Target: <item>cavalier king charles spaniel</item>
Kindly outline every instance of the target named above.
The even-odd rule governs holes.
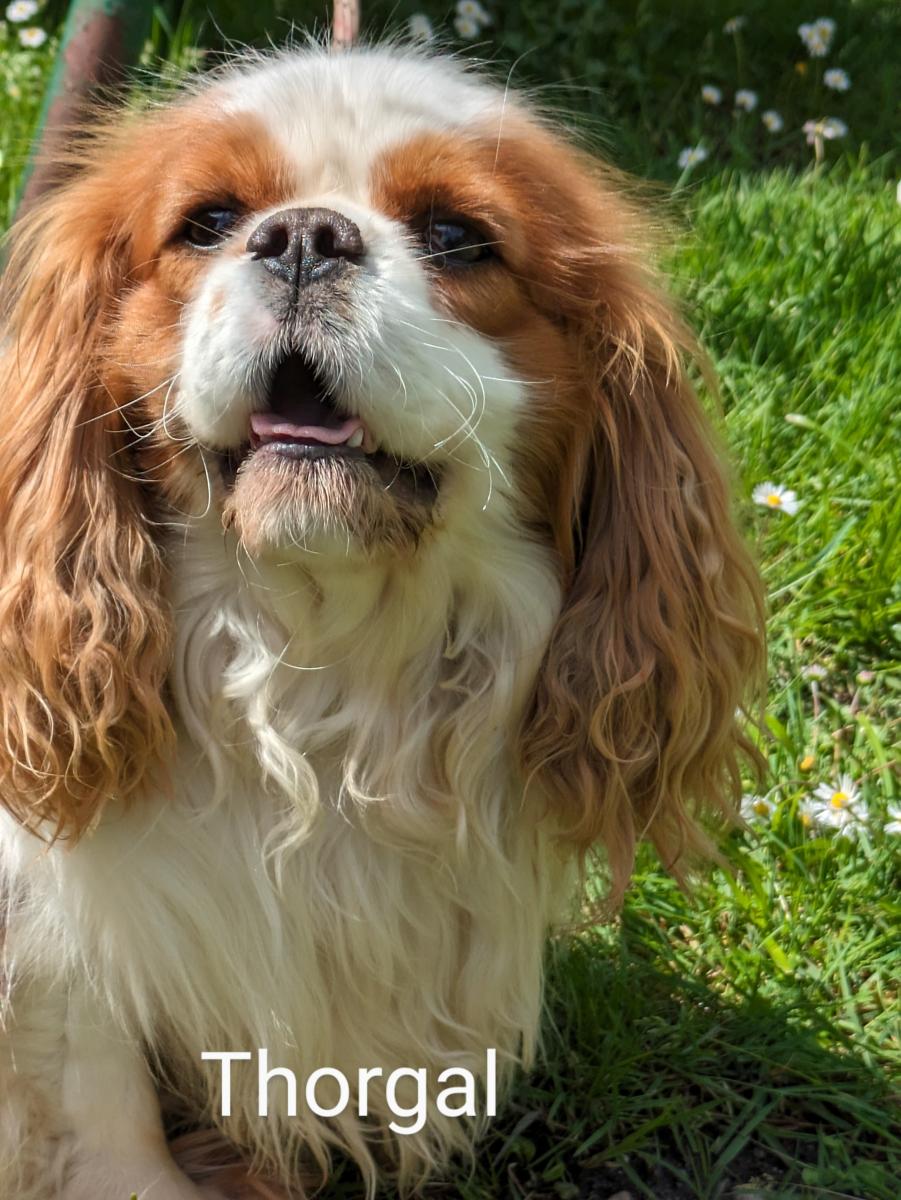
[[[450,1115],[437,1100],[440,1075],[486,1081],[486,1052],[496,1052],[498,1095],[537,1050],[547,932],[574,915],[588,854],[604,849],[610,896],[623,895],[638,839],[647,834],[670,869],[709,847],[700,811],[731,812],[747,745],[738,708],[761,663],[759,583],[734,527],[721,460],[687,375],[698,351],[655,279],[643,209],[617,173],[594,162],[530,105],[449,59],[387,46],[336,53],[315,47],[242,58],[164,102],[103,118],[74,145],[63,182],[16,225],[2,284],[0,518],[0,883],[3,935],[0,1012],[0,1195],[11,1200],[159,1200],[305,1195],[339,1152],[357,1163],[370,1196],[385,1179],[407,1194],[473,1144],[485,1118]],[[264,1049],[279,1066],[264,1116],[256,1067],[220,1056]],[[288,1071],[302,1081],[319,1072],[321,1108],[288,1105]],[[422,1071],[430,1082],[422,1128],[398,1130],[397,1108],[414,1102]],[[340,1108],[339,1071],[350,1083],[351,1103]]]

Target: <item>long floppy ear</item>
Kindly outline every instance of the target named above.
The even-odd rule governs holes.
[[[3,432],[0,483],[0,800],[19,820],[45,836],[78,835],[94,821],[105,802],[132,792],[171,733],[162,693],[168,655],[168,623],[160,592],[162,564],[145,516],[139,484],[130,478],[118,401],[105,389],[102,364],[105,328],[124,280],[126,237],[114,220],[122,181],[86,170],[28,215],[12,232],[12,249],[0,288],[0,410]]]
[[[563,264],[564,315],[575,332],[580,360],[579,415],[552,500],[566,591],[563,608],[552,635],[521,744],[526,768],[541,784],[568,840],[583,854],[598,841],[607,849],[615,901],[626,888],[638,839],[647,834],[670,870],[712,847],[698,819],[704,809],[729,815],[740,794],[740,759],[757,755],[741,731],[736,710],[761,682],[764,660],[762,601],[758,576],[732,522],[728,487],[715,441],[686,373],[686,360],[699,357],[694,341],[659,290],[648,264],[644,223],[615,176],[590,176],[579,156],[568,152],[561,176],[573,180],[566,225],[571,247]]]

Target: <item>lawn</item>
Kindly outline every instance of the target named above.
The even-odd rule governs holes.
[[[895,1200],[901,1189],[901,1147],[897,1106],[901,956],[901,800],[896,760],[901,583],[901,448],[898,161],[890,156],[899,107],[889,47],[901,43],[901,9],[889,0],[795,5],[748,1],[738,32],[723,31],[734,10],[723,4],[528,2],[491,7],[492,24],[457,37],[450,5],[421,5],[454,49],[487,58],[502,78],[519,58],[513,78],[575,123],[620,164],[658,182],[656,204],[679,231],[667,266],[717,366],[740,513],[766,579],[770,608],[770,681],[762,746],[770,771],[762,785],[748,782],[748,827],[725,842],[726,866],[711,869],[685,896],[646,853],[618,917],[553,947],[544,1058],[483,1144],[475,1168],[427,1192],[432,1197],[606,1200],[621,1193],[658,1200],[729,1197],[848,1197]],[[54,42],[22,48],[12,23],[0,37],[0,203],[9,214]],[[253,39],[266,23],[278,41],[286,13],[304,21],[322,16],[322,7],[280,4],[247,8],[222,2],[205,25],[195,5],[174,22],[173,5],[158,12],[148,52],[183,65],[225,33]],[[824,14],[837,22],[824,57],[810,53],[797,27]],[[414,6],[363,5],[375,31],[401,28]],[[339,1169],[328,1198],[361,1196],[348,1168]],[[824,80],[829,68],[848,74],[850,89],[833,92]],[[821,125],[809,145],[801,126],[830,116],[848,128]],[[757,96],[750,110],[734,107],[738,87]],[[769,132],[762,111],[776,110],[783,128]],[[703,102],[704,84],[721,90],[719,105]],[[680,166],[682,151],[701,146],[694,165]],[[53,30],[52,12],[34,19]]]

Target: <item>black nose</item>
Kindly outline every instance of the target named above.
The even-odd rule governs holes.
[[[338,212],[323,208],[294,208],[281,211],[263,220],[248,238],[246,250],[272,274],[295,287],[308,284],[343,268],[348,262],[360,259],[365,249],[359,229],[353,221]]]

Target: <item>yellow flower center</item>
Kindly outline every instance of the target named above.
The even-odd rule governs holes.
[[[843,809],[848,804],[848,795],[842,791],[837,791],[832,794],[830,804],[837,809]]]
[[[810,771],[815,764],[815,759],[813,755],[805,755],[800,761],[799,766],[801,771]]]
[[[758,800],[753,805],[753,811],[759,816],[764,817],[769,814],[769,806],[764,800]]]
[[[773,507],[778,507],[782,505],[782,498],[778,493],[772,492],[766,496],[766,505]]]

